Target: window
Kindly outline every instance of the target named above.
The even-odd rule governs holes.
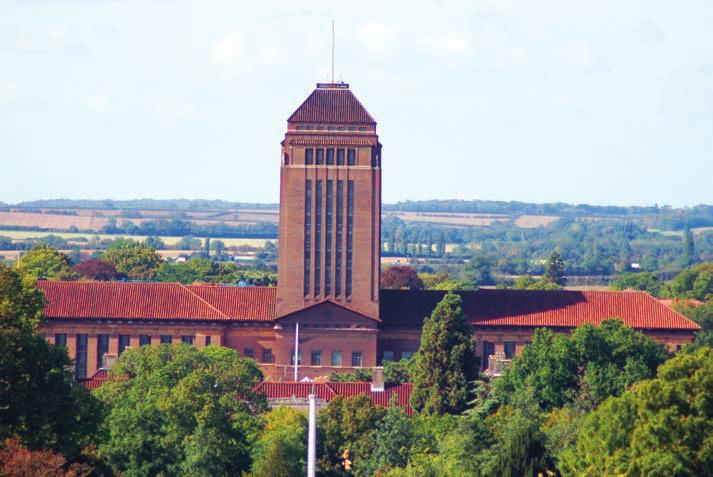
[[[87,360],[88,338],[88,334],[76,334],[76,348],[75,371],[75,376],[78,378],[86,378],[87,374]]]
[[[273,359],[272,354],[272,350],[266,348],[262,350],[262,362],[265,363],[272,363]]]
[[[140,335],[139,338],[139,346],[143,346],[150,345],[151,343],[151,336],[149,335]]]
[[[194,340],[194,337],[191,335],[182,335],[181,337],[181,341],[186,344],[192,345]]]
[[[316,165],[323,165],[324,163],[324,149],[318,148],[320,149],[316,149]]]
[[[379,152],[378,147],[372,147],[371,154],[371,167],[378,167],[379,165]]]
[[[354,181],[349,180],[347,184],[347,236],[346,243],[346,282],[345,286],[347,299],[351,296],[352,290],[352,256],[353,234],[354,195]]]
[[[325,238],[325,266],[324,289],[324,295],[331,295],[331,271],[332,249],[332,220],[333,180],[327,180],[326,185],[326,207]]]
[[[118,342],[118,351],[119,355],[128,347],[130,346],[130,336],[128,335],[119,335]]]
[[[495,353],[495,347],[493,342],[483,341],[483,353],[481,359],[482,360],[481,365],[483,369],[487,369],[489,364],[489,357]]]
[[[304,248],[303,281],[303,292],[304,296],[308,296],[310,292],[311,266],[311,193],[312,181],[308,179],[305,184],[305,209],[304,213],[305,217],[305,225]]]
[[[382,360],[383,362],[390,361],[394,361],[394,354],[396,354],[392,351],[384,351]]]
[[[312,165],[313,163],[313,158],[314,150],[311,148],[307,148],[309,149],[305,149],[305,164],[308,165]]]
[[[363,366],[362,365],[362,352],[358,351],[354,351],[353,353],[352,351],[352,366],[359,367]]]
[[[327,165],[334,165],[334,149],[327,149],[326,154],[327,155],[326,160]]]
[[[245,348],[243,351],[243,356],[249,358],[254,359],[254,349],[250,348]]]
[[[290,355],[291,357],[290,365],[294,366],[294,360],[295,354],[294,350],[292,350]],[[302,353],[300,350],[298,353],[297,359],[298,357],[298,365],[302,365]]]
[[[312,350],[311,353],[311,365],[314,366],[321,366],[321,350]]]
[[[343,149],[338,149],[337,152],[337,165],[344,165],[345,163],[345,150]]]
[[[109,340],[110,338],[108,334],[98,334],[97,337],[97,357],[96,355],[97,363],[97,368],[101,368],[104,367],[104,355],[109,352]]]
[[[206,336],[205,335],[205,339],[204,343],[206,347],[207,346],[211,345],[212,341],[212,336],[208,336],[210,335]]]
[[[401,354],[401,359],[408,359],[412,357],[413,356],[413,352],[409,351],[402,351]]]
[[[172,342],[172,336],[170,335],[160,335],[160,343],[163,344],[171,344]]]
[[[63,333],[64,334],[55,334],[55,345],[58,346],[62,346],[67,347],[67,335]]]
[[[676,352],[681,351],[682,347],[682,345],[678,344],[676,346]]]
[[[322,180],[316,181],[315,200],[315,209],[314,256],[314,295],[317,296],[321,294],[321,247],[322,217]]]
[[[504,348],[505,356],[507,359],[511,359],[515,356],[516,346],[516,342],[512,341],[508,341],[504,342]]]
[[[343,229],[343,180],[337,180],[336,215],[336,240],[335,263],[335,296],[341,295],[342,291],[342,251]]]
[[[331,355],[331,365],[334,366],[342,366],[342,352],[340,351],[333,351]]]
[[[348,165],[353,166],[351,165],[356,165],[356,150],[354,149],[348,149],[348,154],[347,152],[348,158],[347,157],[348,163]]]

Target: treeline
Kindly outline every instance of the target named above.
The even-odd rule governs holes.
[[[111,218],[102,229],[101,233],[112,234],[143,235],[157,236],[161,235],[176,236],[194,236],[222,238],[256,238],[275,239],[278,235],[278,224],[265,222],[252,224],[229,225],[222,222],[207,224],[200,224],[187,220],[176,219],[162,220],[148,220],[137,224],[127,221],[118,226],[116,219]]]
[[[71,208],[94,209],[166,210],[177,211],[215,211],[230,210],[242,208],[259,209],[277,209],[277,204],[233,202],[221,200],[187,199],[171,199],[167,200],[151,199],[114,200],[52,199],[20,202],[11,206],[18,208]],[[10,205],[0,203],[1,207]]]

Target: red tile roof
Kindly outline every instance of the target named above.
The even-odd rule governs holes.
[[[258,287],[187,287],[177,283],[87,282],[40,281],[37,286],[44,292],[47,303],[43,314],[48,318],[99,319],[200,320],[269,320],[274,314],[274,289]]]
[[[697,331],[700,327],[695,323],[661,303],[645,292],[591,291],[546,291],[481,289],[476,291],[457,292],[463,297],[463,308],[470,324],[475,327],[513,326],[518,327],[559,327],[572,328],[585,324],[598,324],[609,318],[619,318],[627,325],[637,329]],[[382,290],[380,300],[383,326],[420,326],[424,318],[430,314],[446,292],[429,290],[412,291],[408,290]]]
[[[268,321],[274,319],[276,302],[276,287],[246,287],[199,285],[192,285],[187,287],[191,291],[211,305],[225,314],[231,319],[257,321]]]
[[[264,395],[269,399],[287,399],[291,398],[306,399],[314,388],[317,398],[328,402],[338,396],[349,397],[354,397],[365,393],[371,400],[374,405],[385,407],[389,405],[393,395],[397,405],[404,408],[408,414],[412,413],[409,401],[413,385],[409,383],[393,385],[387,385],[383,391],[372,391],[370,382],[320,382],[316,383],[294,382],[262,382],[254,390]]]
[[[79,381],[90,391],[97,389],[105,382],[109,380],[109,374],[107,370],[103,368],[99,368],[91,377]]]
[[[294,113],[289,117],[288,122],[306,122],[375,124],[375,121],[346,85],[336,85],[332,87],[324,87],[318,86]]]

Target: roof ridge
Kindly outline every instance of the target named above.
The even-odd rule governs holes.
[[[230,317],[225,313],[208,302],[191,290],[186,285],[177,282],[180,287],[185,290],[191,295],[198,299],[198,300],[206,305],[210,308],[216,311],[224,318],[230,321]]]

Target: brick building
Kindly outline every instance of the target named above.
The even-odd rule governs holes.
[[[279,259],[278,288],[189,285],[172,283],[38,282],[48,301],[41,330],[49,341],[66,345],[79,378],[91,377],[102,365],[103,355],[118,355],[127,347],[182,341],[200,347],[211,344],[231,347],[259,362],[265,374],[275,380],[293,380],[296,340],[299,378],[325,376],[331,372],[376,366],[384,361],[408,357],[417,350],[423,321],[445,293],[434,291],[380,290],[381,145],[376,132],[376,122],[345,84],[320,84],[288,120],[285,137],[281,144]],[[535,328],[546,327],[565,333],[584,323],[596,324],[614,316],[675,350],[692,339],[699,326],[643,292],[611,292],[480,290],[461,292],[468,321],[473,327],[477,355],[485,367],[491,354],[510,358],[530,340]]]

